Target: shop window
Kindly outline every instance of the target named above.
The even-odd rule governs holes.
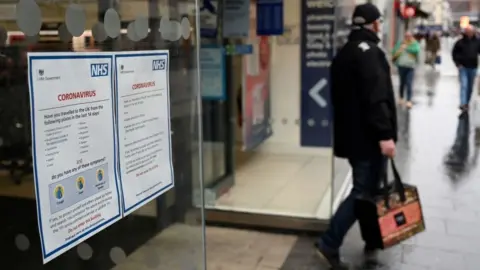
[[[14,16],[0,18],[0,110],[0,240],[0,250],[3,268],[36,270],[51,269],[107,270],[116,266],[123,269],[204,269],[203,225],[201,211],[201,199],[194,204],[194,195],[201,197],[203,184],[199,175],[199,120],[196,107],[198,92],[197,58],[198,44],[194,38],[197,28],[194,23],[197,15],[194,0],[145,0],[111,1],[100,0],[74,3],[55,1],[18,0]],[[88,199],[84,198],[64,208],[46,211],[64,200],[85,192],[93,176],[98,182],[107,181],[111,184],[118,184],[119,178],[112,181],[110,175],[119,174],[116,163],[111,171],[97,169],[90,178],[84,175],[75,178],[73,189],[66,185],[60,173],[51,181],[34,177],[34,161],[49,158],[36,156],[32,158],[42,141],[32,137],[32,126],[31,112],[34,108],[30,90],[33,79],[46,78],[53,72],[73,79],[64,83],[65,88],[81,85],[74,65],[67,66],[60,64],[49,69],[29,69],[28,54],[41,52],[45,57],[100,55],[128,52],[135,53],[140,50],[152,53],[168,52],[168,71],[165,76],[169,93],[168,106],[154,106],[143,112],[148,115],[153,110],[167,110],[170,116],[162,126],[167,128],[161,131],[170,142],[171,162],[174,186],[164,193],[156,193],[144,200],[142,206],[129,214],[122,212],[121,218],[86,237],[80,236],[83,232],[68,234],[98,217],[94,214],[88,219],[80,214],[68,222],[52,223],[55,218],[68,216],[73,211],[83,211]],[[88,140],[98,140],[98,134],[113,134],[107,139],[119,145],[114,129],[98,126],[88,134]],[[69,158],[75,156],[80,165],[84,165],[81,151],[61,149],[61,145],[56,145]],[[51,197],[40,200],[38,190],[52,185]],[[58,225],[59,230],[51,230],[47,237],[49,227],[40,226],[42,220]],[[169,161],[161,162],[155,159],[153,168],[167,169]],[[107,74],[99,71],[91,79],[90,87],[94,89],[95,81]],[[136,174],[137,187],[142,185],[141,174]],[[118,118],[116,111],[111,111],[113,122]],[[64,234],[56,234],[66,226],[70,226]],[[191,7],[186,9],[185,14],[178,12],[186,6]],[[98,205],[97,211],[102,212],[103,205]],[[76,133],[70,140],[79,140]],[[125,105],[119,102],[112,108]],[[148,151],[156,145],[150,143]],[[115,157],[120,157],[120,152],[115,152]],[[62,91],[53,87],[50,91]],[[95,91],[109,91],[102,88]],[[123,204],[124,198],[117,201]],[[129,21],[120,20],[131,17]]]

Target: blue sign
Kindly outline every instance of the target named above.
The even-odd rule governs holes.
[[[443,26],[441,25],[420,25],[415,28],[421,33],[430,32],[439,32],[443,31]]]
[[[249,36],[250,26],[250,0],[224,0],[223,5],[223,38],[245,38]]]
[[[283,0],[257,0],[257,13],[256,17],[257,21],[257,35],[262,36],[268,36],[283,35],[284,31],[284,15]]]
[[[94,63],[90,65],[91,77],[97,77],[108,76],[109,72],[109,67],[108,63]]]
[[[201,37],[210,38],[216,38],[218,33],[218,0],[201,0],[200,14],[200,26],[201,24],[200,31]]]
[[[332,111],[330,103],[330,64],[333,57],[334,50],[333,37],[334,33],[335,9],[333,2],[331,6],[325,5],[320,6],[312,4],[313,0],[301,0],[301,55],[300,59],[301,71],[301,145],[313,147],[331,147],[333,127],[332,118]]]
[[[202,98],[208,100],[226,100],[226,79],[225,56],[225,51],[222,47],[215,45],[202,46],[200,53],[200,60],[201,82],[201,90]]]
[[[253,45],[251,44],[239,44],[237,45],[228,45],[225,47],[227,56],[228,55],[243,55],[252,54],[253,52]]]
[[[157,59],[152,61],[152,69],[153,71],[160,70],[165,70],[166,66],[166,60],[164,59]]]

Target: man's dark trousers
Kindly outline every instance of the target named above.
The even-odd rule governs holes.
[[[361,195],[374,196],[378,194],[381,180],[385,175],[387,168],[387,163],[388,159],[384,156],[380,154],[367,158],[352,158],[348,160],[352,168],[353,182],[353,187],[347,198],[342,202],[331,220],[328,230],[322,236],[319,243],[320,246],[327,251],[333,252],[337,252],[343,242],[343,240],[349,230],[357,220],[354,211],[356,198]]]

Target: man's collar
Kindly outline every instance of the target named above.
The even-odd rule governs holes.
[[[363,27],[355,26],[354,26],[348,38],[349,41],[368,41],[376,43],[380,43],[380,39],[375,32],[369,29]]]

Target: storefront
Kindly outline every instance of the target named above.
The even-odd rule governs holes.
[[[202,185],[199,169],[199,158],[201,151],[199,140],[200,120],[198,116],[197,95],[199,91],[197,57],[198,45],[195,6],[196,2],[175,0],[84,1],[73,4],[69,1],[44,1],[22,0],[14,4],[0,4],[0,197],[0,268],[5,269],[134,269],[205,269],[203,206],[201,202],[194,206],[193,194],[201,194]],[[135,74],[135,61],[144,61],[142,57],[149,54],[160,58],[145,66],[160,72],[149,84],[134,84],[138,94],[143,86],[165,84],[158,94],[139,97],[135,106],[145,106],[154,99],[158,104],[140,114],[129,107],[123,96],[119,96],[128,74]],[[156,161],[157,154],[166,158],[141,172],[126,159],[133,152],[125,153],[134,137],[138,144],[142,135],[146,141],[156,136],[158,140],[148,144],[149,151],[168,141],[170,146],[154,155],[137,149],[135,154]],[[148,116],[136,130],[144,130],[145,134],[137,133],[119,121],[133,121]],[[44,108],[52,93],[67,107],[62,111],[57,107]],[[72,103],[73,98],[97,98],[101,96],[105,99],[92,101],[91,105],[79,108],[84,103]],[[104,62],[90,64],[91,74],[79,72],[81,66],[87,65],[84,59],[99,59]],[[131,61],[121,65],[108,61],[114,57],[120,61],[119,55],[132,56]],[[69,181],[72,171],[78,172],[73,190]],[[58,174],[51,174],[52,179],[44,177],[49,168],[56,168]],[[44,53],[27,61],[28,52]],[[42,89],[42,83],[50,83],[58,85]],[[78,143],[79,148],[66,147],[72,141]],[[98,166],[92,176],[86,168]],[[123,131],[129,133],[121,140],[116,140]],[[159,129],[153,136],[151,123]],[[135,81],[142,79],[136,75],[128,78]],[[114,84],[112,79],[114,70],[118,81]],[[95,160],[85,160],[96,155],[102,158]],[[73,169],[67,168],[74,157]],[[71,128],[78,124],[78,134]],[[129,182],[130,171],[136,174]],[[142,181],[155,183],[148,187]],[[81,92],[65,93],[68,89]],[[112,125],[119,127],[117,135]],[[144,175],[156,175],[148,180]],[[122,182],[116,177],[123,174]],[[118,157],[114,150],[119,146]],[[47,125],[53,128],[43,129]]]
[[[228,44],[252,45],[253,53],[227,56],[227,86],[225,98],[214,99],[204,98],[204,165],[206,222],[218,222],[239,225],[320,231],[328,224],[332,211],[339,203],[343,195],[349,188],[350,179],[349,166],[345,161],[333,158],[332,147],[328,76],[329,63],[336,49],[343,45],[349,32],[349,21],[356,1],[341,1],[333,7],[318,8],[306,1],[284,0],[283,5],[283,34],[259,35],[258,20],[268,17],[262,10],[262,1],[250,3],[250,23],[249,38],[239,39],[226,38],[221,41]],[[315,21],[316,14],[320,19]]]
[[[346,161],[334,159],[332,151],[332,121],[328,67],[336,49],[343,45],[349,32],[349,19],[356,2],[347,0],[330,7],[312,5],[309,0],[286,0],[269,7],[272,1],[124,0],[119,2],[102,0],[73,4],[65,2],[38,2],[22,0],[11,10],[12,17],[2,17],[0,33],[2,44],[0,88],[0,161],[0,213],[2,217],[0,250],[8,269],[112,269],[205,269],[204,221],[248,226],[321,231],[328,224],[331,214],[350,187],[351,171]],[[98,152],[113,145],[111,167],[96,170],[94,175],[100,183],[110,170],[112,198],[117,200],[120,209],[113,209],[111,220],[94,230],[52,239],[53,248],[44,245],[51,239],[45,236],[46,231],[56,235],[55,222],[60,214],[68,216],[71,208],[82,210],[82,204],[77,201],[62,208],[68,187],[57,183],[72,171],[68,169],[44,178],[36,169],[53,167],[51,158],[39,158],[39,151],[56,148],[40,148],[35,133],[56,134],[54,129],[37,130],[41,123],[58,123],[60,128],[72,128],[43,110],[32,89],[41,82],[70,78],[63,88],[81,87],[87,91],[82,94],[62,93],[57,96],[62,101],[84,96],[93,97],[93,86],[109,76],[103,65],[91,64],[90,78],[82,79],[76,63],[51,62],[48,69],[27,60],[27,52],[41,52],[39,60],[97,58],[114,59],[111,88],[110,123],[94,124],[95,132],[84,134],[88,122],[82,116],[98,116],[95,106],[72,117],[81,126],[78,138],[82,148],[88,139],[96,140]],[[127,74],[137,74],[130,66],[149,55],[168,56],[168,72],[165,76],[165,62],[157,59],[138,68],[150,68],[137,73],[145,81],[132,84],[131,91],[167,82],[168,93],[149,96],[126,103],[117,103],[122,98]],[[136,173],[130,179],[127,174],[147,159],[124,161],[136,153],[147,153],[166,140],[170,143],[164,149],[171,149],[160,169],[153,167]],[[136,130],[141,130],[152,121],[160,121],[156,127],[166,125],[165,129],[150,133],[140,132],[145,138],[128,143]],[[75,176],[75,198],[79,198],[88,182],[87,177]],[[155,136],[164,136],[140,149],[122,150]],[[266,18],[281,26],[268,33],[259,28]],[[132,126],[126,123],[160,111],[168,112]],[[132,114],[129,107],[144,106],[149,97],[158,99],[157,103]],[[160,69],[165,79],[158,83],[160,76],[142,77]],[[78,170],[84,169],[84,161],[80,157],[74,160]],[[78,153],[71,149],[62,162],[66,162]],[[47,217],[41,215],[50,207],[57,216]],[[158,171],[159,175],[143,180],[152,171]],[[30,120],[43,113],[35,124]],[[98,162],[103,162],[109,158],[102,155]],[[70,110],[61,119],[69,119]],[[145,187],[143,181],[154,181]],[[43,195],[51,198],[40,202]],[[126,57],[134,61],[122,63]]]

